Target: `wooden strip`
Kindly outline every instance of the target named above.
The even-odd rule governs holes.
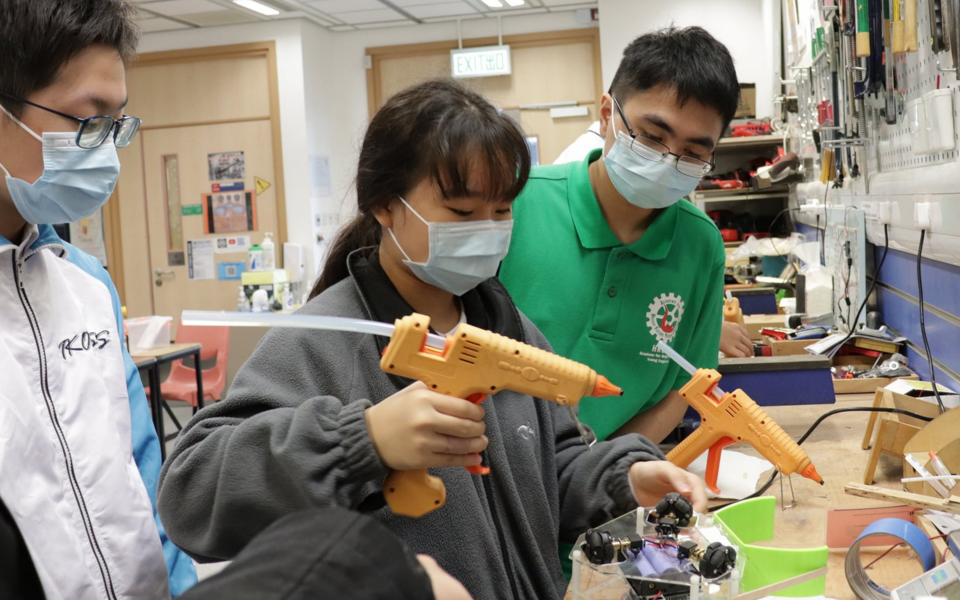
[[[845,486],[844,490],[847,495],[896,503],[900,503],[947,512],[960,515],[960,503],[954,503],[944,499],[939,499],[928,496],[879,487],[854,483],[850,483]]]
[[[215,120],[193,122],[175,123],[160,125],[142,125],[139,131],[145,131],[187,127],[193,127],[214,125],[242,123],[260,121],[270,121],[271,117],[267,115],[265,116],[257,116],[238,118]]]
[[[920,512],[914,514],[914,522],[931,540],[935,549],[938,565],[941,561],[941,557],[945,555],[947,544],[946,540],[932,522]]]
[[[786,580],[762,587],[746,593],[737,596],[732,600],[757,600],[781,591],[819,578],[826,577],[827,573],[827,566],[822,568],[790,578]]]

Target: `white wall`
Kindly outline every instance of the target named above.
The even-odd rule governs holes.
[[[333,134],[338,155],[334,159],[334,199],[340,202],[345,214],[351,213],[356,202],[352,187],[357,157],[368,120],[366,73],[364,66],[365,48],[372,47],[454,40],[458,37],[456,22],[449,22],[407,27],[349,32],[333,34],[336,50],[336,60],[330,61],[334,102],[338,109],[333,127]],[[580,24],[571,10],[566,12],[506,17],[502,19],[503,35],[572,29],[595,26]],[[488,19],[462,21],[462,34],[464,39],[497,35],[497,20]],[[314,64],[323,65],[322,57],[306,57],[307,68]]]
[[[729,49],[734,59],[739,81],[757,84],[758,117],[771,116],[773,109],[774,82],[779,70],[779,16],[778,1],[761,0],[599,0],[599,10],[604,88],[608,88],[621,60],[624,48],[638,36],[673,24],[680,27],[698,25],[707,30]],[[772,42],[770,31],[775,32],[777,43]]]

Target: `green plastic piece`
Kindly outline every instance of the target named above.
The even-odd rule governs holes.
[[[765,542],[773,540],[776,509],[776,499],[770,495],[737,503],[714,514],[715,518],[726,530],[730,538],[746,554],[746,568],[740,587],[741,592],[747,592],[816,570],[827,566],[829,551],[826,546],[804,549],[786,549],[752,545],[758,542]],[[801,597],[820,596],[825,594],[826,578],[822,577],[784,590],[773,595],[787,597]]]

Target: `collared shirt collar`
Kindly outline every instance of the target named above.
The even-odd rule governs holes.
[[[623,246],[641,257],[650,260],[661,260],[669,254],[676,233],[681,207],[680,202],[661,210],[639,240],[629,245],[624,246],[612,231],[601,210],[590,180],[589,165],[602,157],[603,148],[592,150],[583,162],[571,164],[568,193],[572,216],[581,245],[588,249],[610,248]]]

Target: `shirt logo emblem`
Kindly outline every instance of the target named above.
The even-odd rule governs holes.
[[[646,316],[650,332],[657,340],[669,344],[674,338],[683,315],[684,303],[681,297],[672,293],[657,296],[650,305]]]

